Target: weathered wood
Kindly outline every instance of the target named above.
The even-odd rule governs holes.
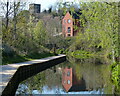
[[[2,76],[1,80],[2,79],[1,81],[0,79],[0,84],[1,92],[2,96],[6,95],[4,96],[9,95],[14,96],[20,82],[40,72],[44,70],[60,63],[64,62],[66,59],[66,55],[60,55],[58,56],[54,56],[46,58],[35,60],[30,61],[26,62],[18,63],[14,64],[10,64],[1,66],[2,67],[2,71],[0,71],[0,76]]]

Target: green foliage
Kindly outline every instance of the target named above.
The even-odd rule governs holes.
[[[92,55],[89,54],[96,54],[92,56],[95,56],[102,55],[102,57],[109,58],[114,61],[116,60],[114,59],[119,57],[119,48],[120,40],[118,40],[119,36],[118,31],[119,26],[118,21],[119,21],[118,8],[118,2],[113,2],[109,3],[105,2],[92,2],[88,3],[82,2],[80,5],[82,15],[80,15],[80,20],[79,20],[81,24],[81,29],[79,33],[76,37],[75,43],[73,43],[70,47],[69,51],[72,55],[73,56],[77,58],[81,58],[83,59],[88,57]],[[112,65],[111,74],[111,78],[115,87],[115,94],[117,91],[118,93],[120,89],[119,86],[120,86],[119,83],[120,79],[119,78],[119,64],[115,64],[115,66]],[[107,74],[110,75],[105,72],[110,72],[110,69],[108,68],[104,71],[105,68],[103,66],[103,70],[99,70],[103,76],[103,78],[107,78]],[[109,79],[103,80],[106,82],[111,81]],[[111,86],[113,85],[109,82],[108,84]],[[111,87],[109,90],[109,91],[111,90],[112,91]],[[106,86],[105,86],[106,88],[108,87]],[[78,68],[77,69],[78,71]],[[105,73],[102,73],[103,72]]]
[[[52,56],[55,54],[47,53],[31,53],[33,54],[29,54],[25,56],[25,57],[33,59],[38,59],[47,57]]]
[[[72,37],[66,37],[68,38],[63,38],[62,40],[57,43],[60,45],[57,45],[61,47],[59,48],[65,48],[65,49],[70,47],[70,46],[74,41],[74,37],[70,38]]]
[[[116,89],[116,93],[120,93],[120,63],[118,62],[114,62],[111,66],[111,73],[112,71],[111,77],[112,83],[115,85]]]
[[[57,49],[56,53],[59,54],[67,54],[68,50],[69,49],[65,49],[64,48],[60,49]]]
[[[58,65],[54,67],[52,67],[44,71],[39,73],[36,75],[29,78],[21,83],[18,88],[17,90],[18,94],[24,95],[23,94],[25,93],[32,94],[32,91],[35,90],[39,91],[40,93],[44,91],[43,89],[45,89],[42,87],[47,87],[48,90],[51,90],[57,87],[59,88],[63,87],[61,85],[61,74],[59,70],[57,70],[59,67],[59,65]],[[24,89],[20,87],[21,85],[25,85],[23,87],[27,86],[27,88],[24,88]],[[57,72],[54,71],[55,69],[56,71]],[[22,91],[24,92],[21,92]]]
[[[30,91],[31,90],[36,89],[41,92],[42,90],[43,85],[44,86],[46,81],[45,74],[46,73],[40,73],[38,74],[36,75],[38,76],[33,76],[33,78],[29,79],[28,87]],[[31,79],[32,79],[32,80],[31,81]]]
[[[118,47],[119,42],[118,37],[118,8],[117,3],[111,3],[111,4],[103,2],[96,2],[84,3],[84,2],[80,4],[81,8],[81,11],[82,15],[80,15],[80,20],[79,20],[81,23],[81,28],[83,28],[79,34],[76,38],[76,40],[75,44],[73,44],[71,48],[74,48],[71,50],[83,50],[91,52],[99,52],[103,53],[105,50],[107,53],[107,55],[105,54],[106,56],[110,53],[112,53],[112,57],[118,57]]]
[[[75,1],[74,3],[72,2],[68,2],[70,1],[66,2],[61,1],[57,2],[54,6],[51,7],[55,10],[52,12],[53,17],[54,16],[61,16],[59,17],[65,16],[65,15],[68,11],[72,14],[75,13],[75,9],[76,11],[79,10],[78,5],[76,7]],[[57,9],[57,10],[56,11],[56,9]]]
[[[32,59],[28,58],[25,58],[27,57],[21,56],[16,54],[16,56],[14,53],[14,56],[5,56],[3,55],[2,59],[3,57],[2,62],[2,64],[0,64],[1,65],[10,64],[22,62],[27,61]],[[12,58],[12,59],[11,60],[11,58]]]
[[[38,45],[39,46],[40,45],[44,45],[45,44],[46,36],[46,31],[43,25],[43,22],[39,20],[39,21],[34,29],[33,38]]]
[[[45,72],[41,72],[41,73],[36,74],[38,75],[33,76],[22,82],[21,83],[18,88],[17,90],[18,94],[22,95],[27,93],[32,94],[33,89],[34,90],[39,90],[37,91],[42,92],[42,89],[45,84],[46,80],[45,76]],[[23,86],[23,87],[20,86],[24,85]],[[25,88],[24,89],[24,87],[25,87]],[[21,89],[22,89],[22,90],[21,91]]]
[[[73,52],[71,52],[71,56],[75,57],[76,58],[81,58],[81,59],[85,58],[89,58],[93,56],[95,56],[89,52],[87,52],[83,50],[77,50]]]
[[[25,11],[21,11],[18,15],[17,13],[17,21],[16,28],[16,32],[13,31],[14,27],[14,23],[12,18],[11,21],[11,26],[10,23],[7,29],[6,29],[4,25],[2,25],[3,29],[2,27],[3,37],[3,42],[2,40],[4,46],[3,47],[3,64],[10,63],[14,63],[24,61],[29,59],[24,58],[23,56],[30,55],[28,54],[33,54],[37,53],[37,55],[41,53],[42,54],[43,52],[47,53],[45,52],[49,53],[49,50],[48,49],[44,47],[46,40],[46,31],[43,25],[43,22],[41,20],[37,22],[36,21],[35,23],[33,18],[31,18],[29,11],[23,10]],[[13,54],[14,59],[13,61],[9,59],[11,54]],[[6,46],[9,46],[9,48],[4,47]],[[9,51],[11,49],[14,51]],[[7,62],[5,61],[6,59],[7,61]],[[45,56],[40,56],[43,57]],[[13,62],[14,61],[16,62]]]
[[[51,56],[55,55],[51,53],[33,53],[25,55],[19,55],[15,53],[12,54],[14,55],[12,55],[8,54],[10,55],[4,54],[2,54],[2,64],[0,64],[1,65],[10,64],[17,63],[21,62],[28,61],[36,59],[39,59]],[[12,59],[11,60],[11,58],[12,58]]]
[[[86,83],[86,87],[87,89],[96,90],[102,88],[104,88],[104,92],[105,90],[104,94],[112,94],[111,89],[112,91],[112,83],[110,81],[110,65],[107,65],[110,63],[108,63],[103,59],[105,58],[96,58],[94,57],[90,58],[85,58],[77,59],[73,60],[75,59],[69,60],[72,61],[72,65],[71,63],[73,70],[75,70],[76,75],[78,79],[81,79],[83,77]],[[109,86],[109,91],[108,89]]]

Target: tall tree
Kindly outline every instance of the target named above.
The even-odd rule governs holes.
[[[13,11],[12,10],[12,4],[13,3],[9,2],[9,0],[8,0],[5,2],[6,1],[0,2],[1,7],[0,5],[2,15],[1,13],[1,15],[5,16],[5,24],[4,25],[6,29],[8,28],[9,20],[9,18]]]
[[[13,5],[13,21],[14,25],[13,23],[14,29],[13,27],[14,36],[14,40],[16,37],[16,31],[17,19],[17,15],[19,11],[20,6],[20,2],[14,2]]]
[[[86,50],[88,51],[93,50],[93,51],[98,48],[99,49],[101,48],[103,53],[103,50],[105,54],[103,54],[107,56],[111,54],[113,58],[113,62],[115,59],[115,57],[118,57],[118,4],[116,3],[111,3],[110,5],[103,2],[91,2],[89,3],[81,3],[81,9],[82,15],[80,16],[81,26],[85,27],[84,28],[84,34],[80,33],[78,37],[77,36],[77,41],[75,45],[79,50]]]

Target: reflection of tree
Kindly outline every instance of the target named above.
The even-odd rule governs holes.
[[[61,88],[62,88],[61,84],[62,80],[61,80],[62,78],[60,77],[62,77],[60,72],[63,70],[61,69],[66,67],[74,68],[72,69],[76,72],[76,76],[77,76],[79,80],[83,77],[84,81],[85,80],[87,90],[88,89],[93,89],[95,90],[104,88],[104,90],[105,92],[110,94],[111,92],[112,94],[112,83],[110,81],[110,68],[108,64],[103,60],[94,58],[91,58],[87,59],[80,59],[82,60],[78,59],[72,61],[75,61],[70,63],[69,62],[65,62],[63,63],[48,69],[45,71],[40,73],[35,76],[34,76],[23,82],[23,84],[25,84],[28,88],[27,92],[25,88],[25,92],[22,93],[24,93],[29,92],[27,93],[32,93],[32,90],[36,89],[37,90],[41,92],[43,91],[43,86],[47,86],[47,89],[50,90],[55,90],[56,93],[59,93]]]
[[[106,62],[101,62],[100,60],[95,58],[91,58],[91,59],[80,60],[76,60],[76,62],[74,62],[73,67],[75,71],[77,76],[79,79],[83,76],[84,80],[85,78],[86,84],[87,89],[93,89],[97,90],[99,87],[99,89],[105,87],[107,87],[111,85],[110,80],[110,69],[109,65],[105,64],[104,63]]]
[[[34,90],[39,90],[37,91],[42,92],[42,89],[45,84],[46,81],[45,74],[44,72],[42,72],[38,73],[38,74],[34,76],[29,78],[21,83],[18,88],[17,91],[18,94],[24,94],[29,93],[27,94],[32,94],[33,89]]]
[[[41,92],[42,92],[42,89],[45,84],[46,78],[45,77],[45,73],[43,71],[42,73],[38,73],[37,75],[30,78],[26,80],[25,84],[28,86],[29,92],[30,94],[32,91],[33,90],[37,90]]]
[[[49,69],[45,71],[46,79],[46,83],[45,83],[48,87],[50,90],[57,87],[57,88],[61,87],[61,74],[59,74],[58,69],[59,66],[56,66],[56,72],[54,72],[54,69]]]
[[[62,63],[58,65],[61,69],[62,69],[66,68],[66,66],[69,68],[73,67],[72,66],[70,62],[66,61]],[[63,70],[61,70],[61,71],[62,71]]]
[[[19,87],[20,87],[17,91],[19,94],[26,94],[27,93],[32,94],[33,89],[34,90],[37,90],[41,93],[43,90],[43,86],[47,86],[48,90],[57,89],[56,92],[58,93],[61,87],[61,81],[62,83],[61,76],[61,75],[59,71],[58,72],[59,65],[56,66],[51,68],[50,68],[42,72],[41,72],[34,76],[29,78],[20,84]],[[25,86],[22,86],[27,88],[21,88],[20,86],[23,84]]]
[[[16,94],[26,94],[27,92],[27,86],[23,85],[25,84],[20,84],[17,90]]]

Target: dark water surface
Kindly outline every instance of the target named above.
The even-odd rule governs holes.
[[[106,60],[97,58],[82,59],[78,59],[70,58],[65,62],[48,69],[42,72],[41,72],[34,76],[29,78],[21,83],[20,83],[18,88],[16,92],[16,94],[112,94],[114,91],[114,87],[111,82],[110,79],[110,62]]]

